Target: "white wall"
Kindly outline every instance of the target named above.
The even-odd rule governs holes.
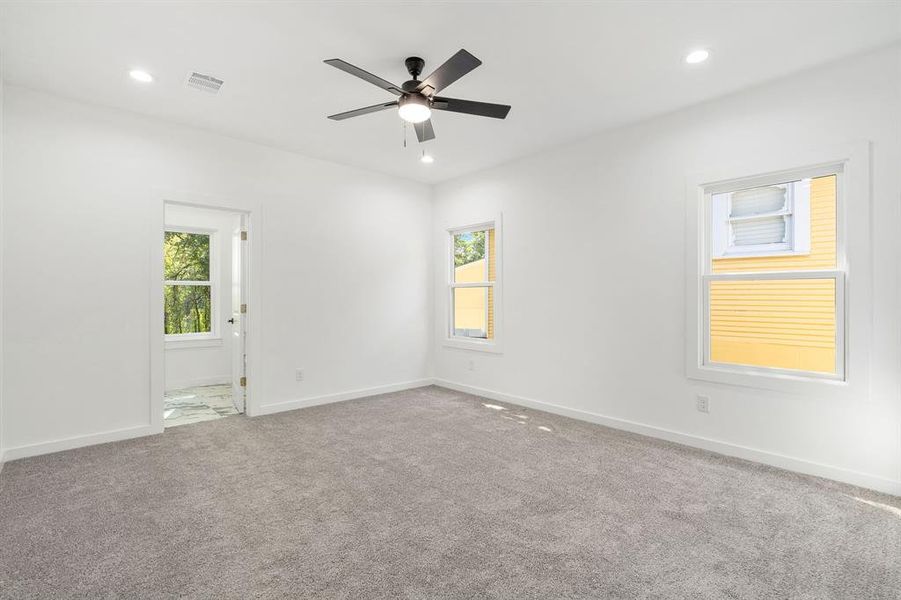
[[[435,377],[467,389],[489,390],[498,398],[555,404],[558,411],[901,494],[901,346],[899,342],[899,193],[901,189],[901,102],[898,48],[867,55],[559,148],[437,186],[433,216],[436,316]],[[874,328],[869,394],[823,397],[780,393],[688,381],[685,375],[685,236],[686,175],[765,156],[776,139],[781,151],[847,143],[864,139],[873,141],[872,252],[874,306],[870,307]],[[496,355],[451,349],[440,344],[445,331],[445,228],[474,222],[493,212],[503,212],[504,354]],[[703,415],[693,408],[697,392],[711,396],[711,414]]]
[[[214,317],[216,321],[215,339],[201,341],[167,341],[165,348],[165,389],[172,390],[189,387],[232,382],[232,325],[227,322],[232,315],[232,233],[240,225],[240,216],[230,212],[167,204],[165,211],[165,226],[197,228],[214,232],[215,247],[210,249],[217,254],[210,259],[215,272],[210,275],[218,280],[217,293],[218,314]]]
[[[4,341],[3,316],[3,252],[2,235],[4,218],[3,187],[4,187],[3,168],[4,110],[4,94],[5,84],[2,77],[2,67],[0,67],[0,469],[2,469],[3,463],[5,458],[4,454],[3,435],[3,352],[2,350]],[[2,65],[2,60],[0,60],[0,65]]]
[[[150,420],[150,256],[162,233],[153,229],[164,204],[156,187],[226,197],[255,197],[262,203],[262,216],[254,225],[263,252],[261,317],[261,410],[291,408],[295,400],[420,380],[427,376],[431,312],[429,248],[430,190],[426,186],[49,95],[8,86],[4,106],[5,194],[3,296],[5,378],[3,382],[3,443],[9,458],[145,432]],[[306,381],[295,382],[294,368],[305,368]]]

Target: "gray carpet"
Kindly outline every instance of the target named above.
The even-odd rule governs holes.
[[[174,428],[161,435],[11,462],[0,472],[0,595],[4,598],[668,598],[901,598],[901,502],[895,498],[433,387],[251,419],[236,417]]]

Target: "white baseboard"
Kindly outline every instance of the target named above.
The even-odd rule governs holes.
[[[129,428],[74,437],[28,445],[3,449],[0,453],[0,469],[3,462],[99,444],[130,439],[143,436],[162,433],[162,429],[155,428],[151,424]],[[338,393],[262,406],[253,416],[269,414],[311,406],[336,402],[430,385],[434,382],[427,378],[417,380]],[[216,382],[204,384],[212,386]],[[192,385],[205,385],[195,383]]]
[[[167,381],[165,387],[166,392],[176,391],[181,389],[214,385],[223,385],[231,383],[231,375],[222,375],[222,376],[191,379],[181,380],[173,382]]]
[[[901,482],[878,476],[739,445],[622,419],[545,402],[436,378],[434,384],[442,387],[512,404],[526,407],[619,429],[747,460],[774,466],[787,470],[834,480],[894,495],[901,496]]]
[[[434,384],[447,388],[496,400],[598,424],[769,465],[797,472],[826,478],[890,494],[901,496],[901,482],[869,474],[703,437],[590,412],[441,379],[424,378],[416,380],[270,404],[261,406],[255,416],[275,413],[421,387]],[[135,438],[162,432],[150,425],[129,428],[4,449],[0,453],[0,468],[8,461],[87,446]]]
[[[143,425],[134,427],[67,438],[46,442],[4,449],[2,457],[4,462],[88,446],[135,438],[162,432],[150,425]]]
[[[325,404],[333,403],[381,394],[399,391],[432,385],[435,381],[430,378],[416,380],[337,393],[270,404],[260,406],[257,412],[253,416],[270,414]]]

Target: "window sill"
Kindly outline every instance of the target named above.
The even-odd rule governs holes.
[[[795,374],[790,372],[747,369],[741,367],[717,366],[696,366],[689,369],[687,375],[688,379],[699,382],[714,383],[757,389],[789,393],[813,393],[829,395],[833,391],[840,394],[849,388],[848,381],[837,376],[831,376],[827,374],[806,374],[802,372]]]
[[[768,250],[752,251],[744,251],[728,249],[720,256],[715,256],[711,259],[715,261],[723,259],[748,258],[792,257],[793,256],[810,256],[810,250],[792,250],[788,249],[767,251]]]
[[[499,354],[503,353],[500,345],[496,342],[484,342],[467,340],[450,338],[445,338],[442,343],[443,347]]]
[[[165,349],[185,349],[196,348],[219,347],[223,346],[223,339],[220,337],[173,338],[167,337],[165,340]]]

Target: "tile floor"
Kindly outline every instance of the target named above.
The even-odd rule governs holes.
[[[232,401],[232,385],[214,385],[173,390],[165,393],[164,427],[169,427],[207,421],[240,414],[235,408]]]

